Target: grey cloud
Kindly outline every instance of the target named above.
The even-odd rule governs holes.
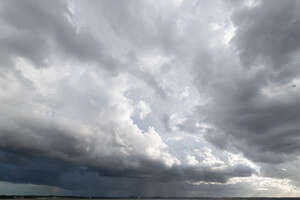
[[[167,114],[163,114],[161,117],[161,121],[165,130],[168,132],[171,132],[170,122],[170,118]]]
[[[121,195],[171,195],[177,196],[190,195],[243,195],[256,190],[246,184],[227,184],[232,178],[261,175],[278,178],[278,174],[270,173],[270,168],[279,171],[280,167],[288,168],[291,173],[279,173],[298,183],[299,178],[291,175],[295,171],[293,161],[299,154],[299,89],[288,87],[299,78],[297,55],[299,51],[297,1],[276,2],[266,1],[253,8],[246,8],[242,3],[225,5],[221,0],[216,3],[185,1],[177,7],[173,1],[152,3],[148,2],[84,1],[65,2],[61,1],[25,1],[5,1],[0,3],[0,25],[4,31],[0,38],[0,90],[8,90],[0,93],[0,174],[4,181],[19,183],[31,183],[56,186],[84,194]],[[262,168],[262,175],[247,164],[229,164],[229,159],[223,159],[225,167],[201,165],[206,155],[199,147],[209,147],[207,140],[220,149],[230,152],[241,153]],[[209,97],[211,101],[188,110],[182,100],[172,99],[170,93],[176,92],[168,76],[176,73],[179,87],[195,87],[198,93],[189,99],[197,105],[202,98]],[[173,58],[164,69],[142,70],[138,59],[150,55],[150,61],[154,54]],[[133,118],[135,100],[148,100],[152,111],[148,119],[138,124]],[[222,30],[231,21],[236,29],[235,35],[229,44],[225,44]],[[179,145],[166,141],[175,134],[192,133],[191,141],[185,140]],[[198,158],[199,165],[190,165],[184,161],[191,148],[201,152]],[[174,124],[175,131],[171,127],[169,114],[176,113],[182,114],[184,120]],[[26,63],[16,64],[16,57],[23,57],[31,61],[33,65]],[[196,123],[207,123],[213,127],[203,130]],[[197,134],[203,134],[206,140],[198,142]],[[233,14],[229,20],[228,6]],[[194,85],[184,85],[192,79]],[[154,90],[153,96],[148,93],[149,88]],[[220,153],[212,148],[213,154]],[[163,120],[160,125],[156,118]],[[140,130],[141,123],[144,131]],[[64,65],[71,65],[70,69]]]
[[[74,194],[111,196],[112,194],[116,194],[116,196],[133,195],[146,195],[153,196],[158,194],[161,195],[168,195],[172,192],[173,196],[181,196],[185,193],[191,195],[188,193],[194,190],[192,185],[184,183],[183,180],[195,181],[201,179],[208,181],[220,181],[224,182],[229,177],[238,175],[241,176],[247,176],[252,172],[242,166],[240,166],[217,173],[208,169],[199,174],[199,169],[187,169],[183,171],[180,169],[175,169],[161,172],[159,179],[147,178],[143,177],[139,178],[119,176],[113,177],[83,166],[77,165],[69,165],[68,163],[51,159],[45,159],[44,157],[19,154],[14,151],[1,151],[0,156],[0,164],[1,168],[0,173],[3,181],[7,181],[17,183],[26,183],[55,186],[73,191],[74,191]],[[166,176],[170,176],[171,180],[165,180]],[[177,192],[178,189],[185,187],[185,191],[181,189]],[[173,187],[178,188],[175,192]]]
[[[259,5],[251,9],[244,7],[237,9],[232,18],[233,22],[236,27],[236,36],[231,42],[236,45],[236,48],[244,64],[249,67],[260,64],[267,65],[275,72],[281,69],[280,75],[297,73],[299,72],[292,62],[293,58],[298,57],[297,52],[299,49],[300,44],[298,39],[300,35],[299,25],[299,15],[297,11],[299,7],[299,2],[295,1],[277,1],[273,2],[269,1],[258,1]],[[295,60],[299,63],[299,58]]]
[[[121,54],[122,59],[115,57],[120,53],[113,52],[104,39],[90,32],[78,27],[79,25],[72,24],[68,19],[76,18],[72,13],[66,2],[59,1],[51,2],[36,2],[28,0],[20,3],[16,1],[8,2],[3,3],[0,8],[2,10],[1,15],[3,26],[8,28],[1,38],[1,54],[3,66],[12,66],[14,58],[18,56],[27,58],[37,67],[43,67],[51,65],[56,60],[66,62],[74,60],[85,63],[95,64],[105,69],[113,75],[115,75],[122,71],[126,71],[130,73],[153,88],[161,97],[165,98],[165,93],[154,76],[148,73],[141,71],[137,65],[136,60],[132,57],[130,52],[138,51],[142,51],[142,48],[130,47],[125,46],[129,44],[124,43],[125,49],[129,49]],[[114,10],[114,13],[120,13],[115,10],[120,8],[126,17],[121,19],[131,19],[128,25],[132,24],[132,27],[139,27],[138,33],[143,31],[149,33],[154,32],[147,30],[146,26],[150,23],[146,17],[140,22],[134,20],[140,18],[131,16],[131,8],[138,11],[142,5],[132,3],[132,6],[124,5],[116,7],[113,2],[103,1],[98,7],[105,10]],[[113,29],[122,40],[126,40],[125,35],[120,33],[125,29],[116,18],[105,11],[102,16],[96,16],[108,20],[97,25],[97,26],[104,26],[105,22],[111,25],[115,24]],[[136,42],[136,38],[131,30],[127,29],[128,37],[135,37],[131,40]],[[157,43],[161,39],[159,34],[152,39]],[[108,29],[102,31],[108,35],[111,31]],[[145,40],[148,36],[141,34]],[[148,44],[154,44],[150,40]],[[148,46],[143,44],[142,47]]]
[[[250,8],[243,6],[238,6],[232,16],[234,25],[236,29],[235,35],[231,42],[231,50],[219,56],[222,61],[213,59],[213,53],[203,58],[201,54],[194,62],[194,69],[199,71],[195,81],[200,93],[208,93],[212,98],[211,104],[198,107],[197,115],[202,114],[206,119],[205,121],[214,125],[218,128],[219,133],[209,132],[205,137],[219,147],[231,149],[235,147],[242,151],[248,158],[258,162],[279,163],[295,159],[299,154],[299,99],[298,90],[292,90],[291,84],[293,80],[299,78],[299,68],[296,63],[299,46],[297,42],[297,26],[292,25],[298,18],[297,9],[298,3],[294,1],[279,2],[263,1],[254,8]],[[239,56],[237,59],[235,52]],[[202,67],[197,68],[200,64]]]
[[[62,127],[50,122],[48,123],[41,120],[33,119],[20,118],[11,119],[1,120],[1,139],[0,146],[5,149],[20,152],[25,151],[31,154],[36,155],[47,155],[47,157],[59,158],[65,160],[78,158],[86,153],[86,149],[87,145],[84,140],[79,140],[67,133],[70,131]],[[40,122],[37,124],[35,123]]]
[[[94,143],[93,140],[98,140],[92,136],[87,138],[82,136],[77,127],[68,127],[58,123],[54,120],[38,119],[19,115],[18,117],[7,116],[1,118],[0,139],[0,146],[2,153],[0,158],[0,162],[3,165],[2,170],[4,181],[20,183],[28,183],[57,186],[65,189],[77,191],[80,188],[86,191],[81,184],[72,183],[72,179],[65,178],[66,174],[79,173],[87,174],[86,180],[86,184],[90,184],[95,181],[97,183],[102,181],[94,178],[88,178],[90,173],[95,173],[97,176],[120,179],[134,179],[137,183],[141,181],[163,183],[167,184],[174,182],[194,181],[215,182],[226,183],[231,177],[246,177],[256,172],[247,165],[239,165],[231,166],[221,169],[212,169],[208,167],[191,167],[183,165],[175,165],[170,167],[161,161],[145,157],[137,152],[131,152],[131,155],[125,156],[122,152],[123,145],[117,142],[117,136],[110,133],[112,138],[105,142],[101,143]],[[98,152],[96,149],[98,145],[102,145],[107,152]],[[140,191],[132,192],[135,194]],[[113,191],[113,187],[109,189]],[[63,180],[67,182],[60,182]]]
[[[85,164],[92,169],[99,172],[101,175],[121,177],[134,177],[169,180],[174,179],[201,180],[205,181],[224,182],[230,177],[241,176],[248,176],[254,172],[251,168],[244,166],[237,166],[223,170],[214,170],[207,168],[199,168],[175,166],[171,168],[167,167],[163,163],[141,157],[122,157],[122,153],[106,157],[98,153],[99,158],[91,157],[90,151],[93,151],[92,146],[82,138],[78,136],[76,138],[75,130],[69,130],[54,123],[46,123],[40,120],[22,118],[24,119],[11,119],[4,125],[2,121],[1,127],[0,146],[2,150],[16,152],[30,156],[52,159],[56,159],[76,165],[80,165]],[[123,163],[122,159],[128,159],[132,162],[139,162],[137,167],[126,166],[127,161]],[[119,149],[118,144],[110,143],[109,148]],[[87,147],[91,148],[87,151]]]
[[[47,59],[51,60],[53,56],[61,56],[60,58],[67,56],[83,61],[88,61],[104,63],[105,67],[112,70],[116,67],[116,62],[109,53],[104,55],[103,44],[92,35],[85,31],[78,32],[76,27],[68,21],[66,15],[71,15],[67,7],[66,2],[59,1],[53,2],[47,2],[43,1],[39,2],[27,1],[21,2],[13,1],[11,2],[4,2],[1,7],[1,18],[12,31],[4,35],[1,40],[2,52],[4,52],[9,59],[12,56],[22,56],[28,58],[38,67],[47,66]]]

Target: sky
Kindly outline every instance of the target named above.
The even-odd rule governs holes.
[[[168,0],[160,1],[140,0],[115,1],[107,0],[96,1],[72,0],[1,0],[0,5],[0,194],[78,195],[91,196],[275,196],[300,196],[300,190],[300,45],[300,1],[294,0],[244,0],[238,1],[222,0]]]

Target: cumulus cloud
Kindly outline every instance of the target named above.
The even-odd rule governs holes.
[[[298,3],[294,1],[272,3],[267,1],[254,3],[178,1],[151,2],[77,1],[53,1],[49,2],[25,0],[21,2],[11,1],[0,2],[0,91],[0,177],[10,188],[12,183],[19,183],[19,187],[42,193],[93,195],[120,196],[124,195],[209,196],[251,195],[259,190],[253,183],[260,181],[266,184],[274,182],[271,187],[261,186],[272,195],[286,194],[292,188],[296,195],[300,177],[293,176],[299,163],[296,158],[299,154],[298,142],[299,102],[298,87],[291,87],[300,83],[298,67],[297,14]],[[285,186],[278,190],[281,179]]]

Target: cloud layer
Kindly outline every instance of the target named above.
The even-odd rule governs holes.
[[[118,2],[114,1],[14,1],[0,2],[0,114],[0,180],[6,188],[16,187],[12,183],[20,185],[13,193],[29,193],[118,196],[127,195],[158,196],[278,196],[299,194],[300,177],[296,176],[299,152],[299,118],[300,109],[298,55],[299,50],[298,9],[300,5],[295,1],[247,1],[243,2],[219,1],[165,1],[161,2],[141,1]]]

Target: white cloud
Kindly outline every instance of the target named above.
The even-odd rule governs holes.
[[[140,119],[144,119],[151,111],[151,107],[150,109],[149,103],[148,105],[145,101],[140,100],[135,106],[136,113],[137,112],[138,112]]]
[[[198,165],[199,163],[199,162],[196,158],[195,156],[187,154],[186,156],[187,164],[192,165]]]

